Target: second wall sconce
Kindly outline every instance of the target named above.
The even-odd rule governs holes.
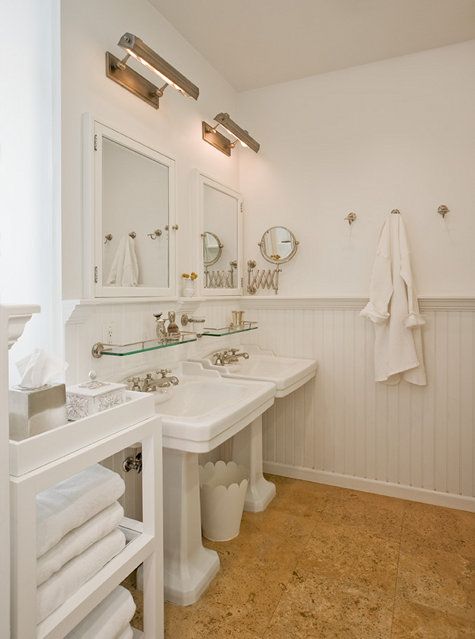
[[[257,153],[260,148],[260,144],[245,130],[240,127],[237,123],[233,121],[227,113],[219,113],[213,118],[218,123],[213,127],[205,121],[202,122],[202,138],[207,142],[225,154],[231,156],[231,151],[235,146],[238,140],[242,146],[250,148]],[[219,126],[223,127],[225,130],[236,138],[233,142],[217,130]]]
[[[168,85],[172,86],[182,94],[197,100],[199,95],[199,88],[140,39],[131,33],[125,33],[120,39],[118,45],[126,51],[125,57],[121,60],[109,52],[106,53],[106,76],[113,80],[155,108],[159,109],[159,99]],[[134,70],[127,66],[127,62],[130,56],[133,57],[161,78],[166,83],[162,86],[158,87]]]

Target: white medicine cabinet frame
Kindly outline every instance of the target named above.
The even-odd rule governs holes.
[[[84,298],[137,298],[174,297],[176,293],[176,192],[175,160],[97,120],[90,114],[83,114],[83,170],[84,236],[83,240],[84,286]],[[136,283],[131,284],[131,277],[118,277],[114,283],[110,282],[116,255],[128,243],[133,246],[132,263],[135,267]],[[127,247],[127,266],[131,264],[130,247]]]
[[[195,191],[196,213],[194,217],[196,256],[195,262],[199,265],[200,296],[242,296],[243,278],[243,206],[241,193],[198,170],[195,170]],[[207,249],[207,239],[211,240]],[[204,256],[208,252],[207,260]]]

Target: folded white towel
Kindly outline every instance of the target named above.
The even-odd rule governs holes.
[[[118,586],[115,590],[110,593],[73,631],[70,632],[65,639],[127,639],[133,636],[133,632],[130,626],[130,622],[135,612],[136,607],[130,592],[122,586]]]
[[[121,530],[116,529],[101,540],[95,543],[84,552],[70,561],[37,589],[37,616],[38,622],[43,620],[63,603],[104,566],[109,561],[123,549],[126,543],[125,536]]]
[[[139,273],[139,268],[135,248],[134,241],[129,235],[121,238],[115,255],[113,260],[108,278],[107,283],[127,287],[138,285]]]
[[[132,628],[129,624],[120,635],[117,636],[116,639],[133,639],[134,634]]]
[[[38,494],[36,499],[37,507],[37,557],[41,556],[53,547],[70,531],[80,526],[117,500],[124,493],[125,484],[119,475],[101,465],[97,464]]]
[[[57,572],[69,561],[83,552],[93,544],[101,539],[118,527],[124,515],[124,511],[122,507],[118,502],[114,502],[111,506],[109,506],[82,525],[74,529],[63,537],[59,543],[54,546],[49,551],[37,559],[37,584],[40,585],[49,579],[53,574]]]

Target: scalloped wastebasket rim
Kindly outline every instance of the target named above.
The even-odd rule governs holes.
[[[249,473],[247,468],[233,461],[227,462],[220,460],[215,463],[209,461],[203,466],[200,465],[199,469],[200,487],[207,490],[222,487],[228,490],[234,485],[240,488],[244,481],[249,481]],[[229,479],[225,476],[232,473],[235,476]]]

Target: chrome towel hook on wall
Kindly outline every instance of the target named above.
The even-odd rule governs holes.
[[[162,235],[162,233],[161,229],[156,228],[152,233],[148,233],[147,236],[151,238],[153,240],[155,240]]]
[[[446,214],[450,211],[450,210],[447,205],[443,204],[438,207],[437,212],[445,219]]]
[[[348,222],[348,224],[351,226],[353,222],[355,222],[357,218],[357,214],[356,213],[352,211],[351,213],[350,211],[344,219]]]
[[[393,209],[392,211],[391,209],[391,214],[400,214],[400,211],[397,209]]]
[[[113,237],[114,236],[110,233],[109,233],[104,236],[104,244],[106,244],[111,241],[112,241]],[[136,237],[136,235],[135,231],[131,231],[128,235],[133,239],[137,238]]]

